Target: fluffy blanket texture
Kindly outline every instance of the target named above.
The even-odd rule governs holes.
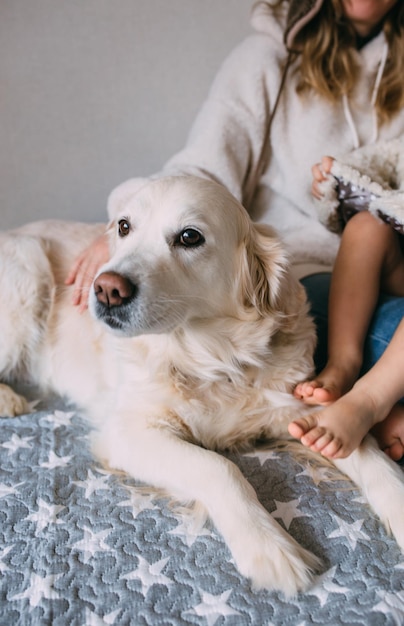
[[[331,170],[331,175],[320,185],[324,197],[317,202],[320,219],[331,231],[341,233],[346,222],[356,212],[362,210],[368,210],[379,218],[388,223],[404,235],[404,137],[360,148],[346,157],[338,158],[334,160]]]

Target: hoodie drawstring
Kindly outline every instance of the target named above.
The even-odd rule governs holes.
[[[359,147],[360,143],[359,144],[359,139],[357,131],[352,115],[349,105],[348,99],[345,93],[342,97],[342,101],[345,117],[352,135],[353,146],[355,149]]]
[[[385,42],[383,46],[381,58],[377,72],[370,103],[372,108],[373,126],[373,132],[369,143],[375,143],[378,138],[378,121],[375,106],[380,83],[383,75],[388,55],[388,44]],[[360,143],[358,134],[349,105],[348,97],[344,94],[342,98],[342,101],[345,118],[351,132],[354,149],[359,147]]]
[[[379,88],[380,84],[384,71],[387,60],[389,50],[387,42],[385,42],[383,47],[381,60],[380,61],[372,93],[371,100],[371,105],[373,108],[373,133],[371,143],[375,143],[378,138],[378,125],[377,114],[375,108],[376,101]]]

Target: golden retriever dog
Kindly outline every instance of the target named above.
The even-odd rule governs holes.
[[[164,489],[180,500],[200,502],[229,546],[240,573],[250,578],[255,588],[279,589],[289,596],[308,587],[319,561],[284,531],[257,499],[256,494],[236,465],[216,451],[251,446],[258,438],[286,439],[288,422],[307,409],[290,394],[296,383],[312,375],[315,334],[302,286],[292,276],[285,251],[270,228],[252,223],[244,209],[223,187],[210,181],[192,177],[172,177],[149,181],[135,180],[125,183],[112,194],[109,202],[111,258],[94,280],[88,310],[83,315],[71,303],[71,290],[62,283],[74,259],[104,227],[62,222],[36,222],[0,236],[1,302],[0,370],[3,383],[23,379],[66,396],[84,409],[94,425],[94,451],[106,464],[156,488]],[[335,463],[362,489],[369,502],[404,549],[404,485],[402,471],[381,452],[372,438],[367,437],[358,451]],[[9,416],[27,411],[26,401],[5,384],[0,385],[0,413]]]

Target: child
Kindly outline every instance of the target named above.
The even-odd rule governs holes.
[[[294,394],[308,404],[331,405],[323,410],[292,422],[289,429],[291,435],[301,440],[303,444],[331,458],[345,458],[359,445],[366,434],[377,424],[377,438],[390,457],[398,461],[404,454],[404,405],[396,404],[404,394],[404,321],[401,322],[384,354],[372,369],[355,383],[360,373],[365,336],[381,290],[394,296],[404,296],[404,262],[402,236],[388,224],[393,223],[401,231],[402,206],[403,195],[399,188],[402,183],[401,158],[404,153],[404,143],[398,140],[356,151],[350,161],[365,163],[373,168],[376,182],[352,168],[345,169],[330,157],[324,157],[321,164],[313,166],[313,195],[326,205],[329,192],[323,182],[333,180],[329,173],[344,172],[345,178],[339,178],[339,186],[344,189],[344,198],[338,202],[340,210],[349,207],[348,220],[342,234],[340,247],[332,276],[329,305],[329,329],[328,360],[326,366],[314,380],[303,382],[296,387]],[[347,192],[349,178],[354,180],[354,194]],[[328,216],[328,225],[337,222],[336,212]],[[369,208],[375,213],[374,207],[382,207],[376,210],[384,221],[363,208]],[[383,181],[380,167],[390,179]]]

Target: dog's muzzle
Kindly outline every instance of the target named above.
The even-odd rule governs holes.
[[[138,287],[126,277],[113,271],[101,273],[94,281],[94,291],[97,302],[95,309],[96,316],[113,329],[121,330],[128,320],[128,309],[130,304],[136,296],[138,291]]]

